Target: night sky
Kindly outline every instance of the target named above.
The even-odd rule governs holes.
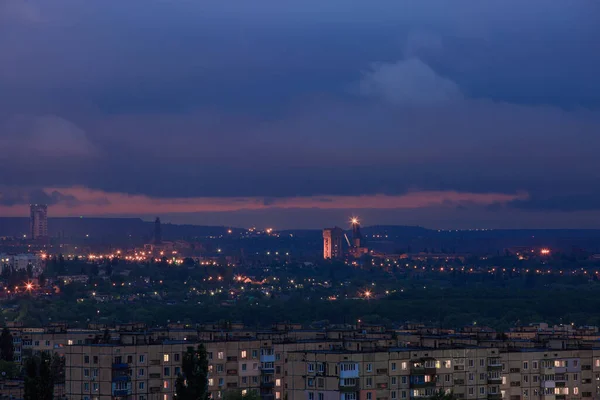
[[[166,222],[285,228],[317,228],[336,224],[345,226],[350,215],[359,215],[364,224],[401,224],[440,228],[600,228],[600,2],[585,0],[421,0],[301,0],[0,0],[0,216],[27,216],[29,202],[47,202],[50,216],[160,216]]]

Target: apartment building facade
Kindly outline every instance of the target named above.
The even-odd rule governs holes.
[[[600,349],[595,349],[592,343],[577,343],[558,338],[545,342],[545,348],[530,340],[497,341],[437,336],[433,337],[413,335],[408,342],[401,334],[395,337],[384,331],[340,330],[253,331],[244,329],[229,332],[178,328],[149,330],[132,324],[108,331],[102,329],[72,330],[60,326],[35,329],[21,328],[12,331],[17,363],[33,353],[44,351],[56,353],[65,358],[65,383],[56,390],[58,398],[86,400],[122,399],[135,400],[173,400],[175,393],[175,381],[180,373],[183,357],[188,348],[202,343],[206,347],[209,364],[208,388],[212,399],[222,399],[228,391],[256,392],[265,400],[395,400],[424,399],[439,391],[452,392],[458,399],[475,400],[575,400],[600,399]],[[1,386],[12,393],[19,391],[7,382]]]
[[[511,351],[495,348],[431,349],[414,349],[404,348],[362,352],[336,351],[293,352],[288,355],[286,390],[289,400],[399,400],[427,398],[439,391],[451,393],[458,399],[519,400],[537,400],[600,399],[600,350],[585,349],[581,350],[515,349]]]

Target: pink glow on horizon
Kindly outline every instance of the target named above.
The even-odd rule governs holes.
[[[45,188],[44,192],[51,193],[57,191],[66,196],[74,196],[77,202],[51,204],[51,216],[58,217],[76,216],[145,215],[179,213],[224,212],[231,212],[245,210],[294,209],[410,209],[433,207],[441,207],[472,204],[482,206],[526,199],[527,194],[476,193],[449,191],[414,191],[400,195],[386,195],[382,194],[351,196],[339,196],[331,195],[296,197],[270,198],[267,203],[263,197],[206,197],[184,198],[155,198],[142,195],[131,195],[124,193],[114,193],[80,187],[70,188]],[[0,206],[0,216],[27,216],[27,205]]]

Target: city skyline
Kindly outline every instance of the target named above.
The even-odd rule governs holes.
[[[437,229],[500,228],[600,228],[600,202],[598,158],[600,118],[600,56],[593,50],[600,35],[600,8],[590,2],[552,3],[541,1],[432,1],[407,4],[387,0],[321,3],[311,0],[292,5],[270,0],[253,7],[236,0],[228,8],[215,1],[181,3],[133,0],[128,5],[60,0],[56,2],[5,0],[0,2],[0,49],[5,61],[0,68],[0,216],[23,216],[31,203],[49,204],[53,216],[141,217],[149,221],[159,214],[164,222],[240,226],[266,225],[281,228],[320,228],[334,225],[354,213],[362,215],[368,225],[385,224],[416,225]],[[19,37],[19,46],[9,39]]]

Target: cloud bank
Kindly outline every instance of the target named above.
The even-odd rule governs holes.
[[[236,0],[232,3],[140,1],[117,2],[43,1],[0,0],[0,153],[3,212],[13,215],[35,196],[51,204],[56,215],[79,213],[134,215],[167,212],[182,218],[209,212],[239,216],[244,210],[275,215],[302,223],[305,219],[292,209],[309,214],[313,208],[336,216],[337,210],[370,205],[376,222],[411,217],[402,210],[424,210],[421,224],[435,226],[448,215],[448,221],[502,226],[510,213],[534,225],[547,218],[562,226],[569,222],[562,214],[594,216],[600,205],[600,164],[595,150],[600,147],[600,55],[594,50],[600,37],[600,10],[594,4],[507,0],[406,3],[387,0],[324,3],[311,0],[294,4],[269,0],[258,5]],[[133,208],[130,198],[145,206]]]

